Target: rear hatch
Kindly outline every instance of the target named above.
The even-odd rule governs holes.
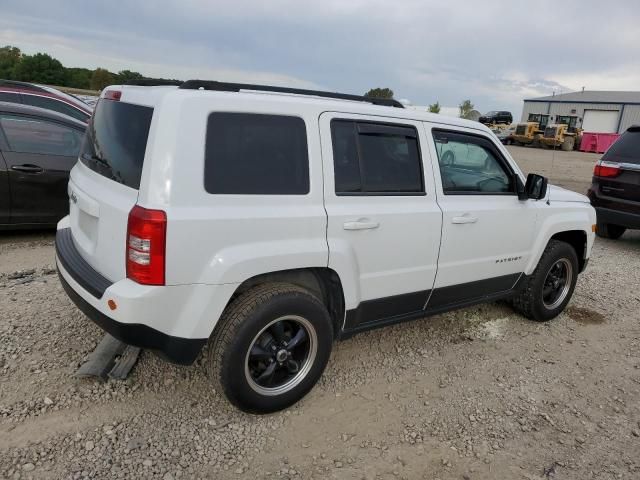
[[[597,182],[599,186],[599,192],[602,197],[607,197],[623,201],[619,202],[629,207],[633,206],[633,213],[640,213],[640,127],[631,127],[616,141],[602,157],[594,173],[597,178]],[[623,209],[631,211],[627,208]]]
[[[74,243],[82,256],[92,267],[113,282],[126,278],[126,238],[129,213],[137,201],[147,142],[154,110],[152,106],[124,102],[125,95],[119,91],[107,89],[107,96],[114,99],[100,98],[86,132],[78,163],[72,170],[69,185],[70,209],[70,221]],[[114,96],[109,92],[117,92]]]

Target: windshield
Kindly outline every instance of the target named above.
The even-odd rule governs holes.
[[[139,188],[147,140],[154,108],[149,107],[102,99],[98,103],[86,132],[80,159],[85,165],[100,174],[110,179],[135,189]]]
[[[490,111],[485,114],[485,116],[494,116],[498,114],[498,112],[496,111]]]

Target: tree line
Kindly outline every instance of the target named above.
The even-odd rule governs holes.
[[[23,53],[19,48],[12,46],[0,47],[0,79],[14,80],[82,89],[101,90],[108,85],[119,84],[132,80],[145,79],[143,75],[138,72],[127,70],[122,70],[116,73],[103,68],[97,68],[93,70],[85,68],[72,68],[63,66],[60,61],[45,53],[38,53],[31,55]]]
[[[124,83],[133,80],[141,80],[145,78],[141,73],[129,70],[122,70],[116,73],[103,68],[97,68],[93,70],[85,68],[64,67],[60,61],[45,53],[37,53],[33,55],[24,54],[18,47],[12,46],[0,47],[0,79],[14,80],[81,89],[101,90],[108,85]],[[393,89],[386,88],[373,88],[366,92],[364,96],[391,99],[394,95]],[[465,100],[459,106],[460,118],[466,118],[474,108],[470,100]],[[437,101],[428,106],[428,111],[434,113],[440,113],[440,105]]]

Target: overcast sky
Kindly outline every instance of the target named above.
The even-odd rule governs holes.
[[[0,44],[16,45],[26,53],[45,52],[57,57],[65,66],[137,70],[145,75],[185,79],[199,78],[308,87],[360,94],[372,87],[391,87],[396,97],[421,106],[437,101],[450,112],[467,97],[483,112],[494,109],[509,109],[519,118],[524,98],[582,89],[640,90],[640,5],[637,0],[595,1],[498,1],[362,0],[272,1],[140,0],[91,2],[80,0],[0,0]]]

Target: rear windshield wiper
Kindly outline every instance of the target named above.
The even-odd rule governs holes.
[[[108,162],[94,154],[89,155],[85,154],[82,154],[82,157],[100,165],[101,170],[109,174],[111,180],[117,181],[122,183],[122,179],[114,172],[111,166]]]

